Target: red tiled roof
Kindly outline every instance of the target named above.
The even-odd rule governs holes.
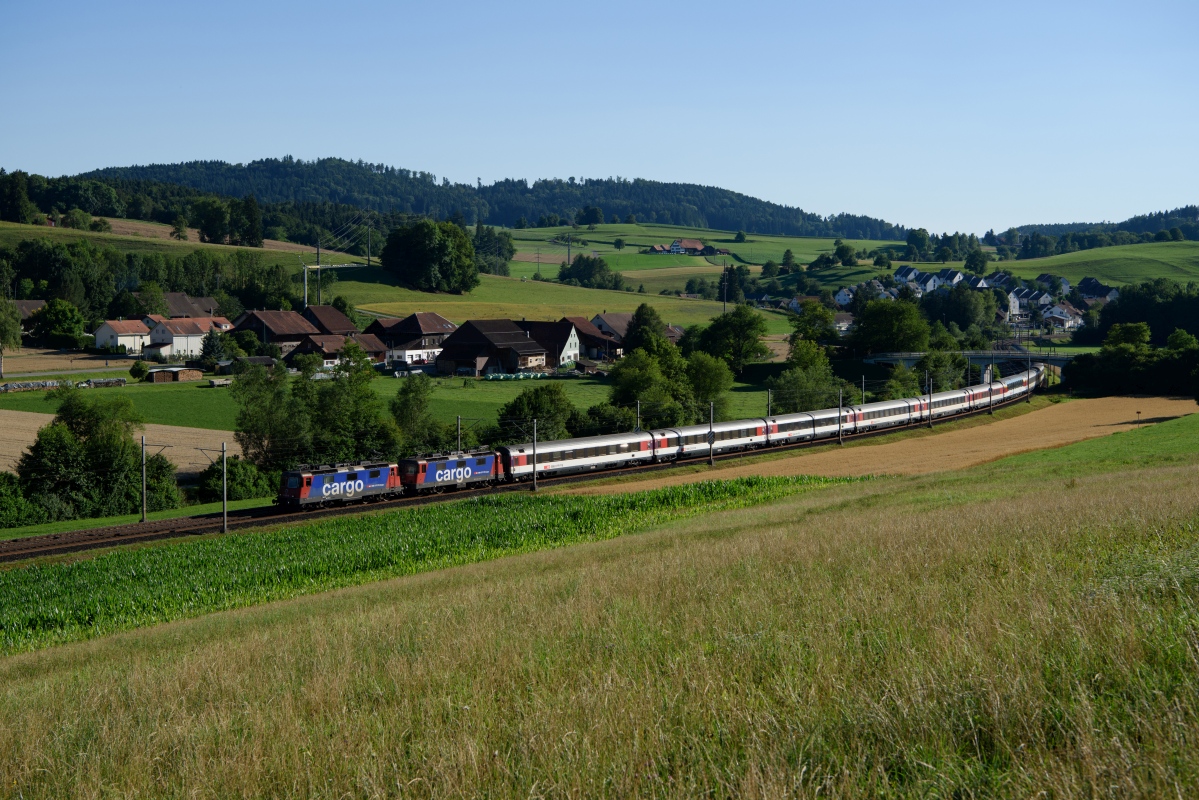
[[[200,318],[180,318],[163,320],[157,324],[174,335],[188,335],[205,334],[212,329],[221,330],[230,327],[229,321],[222,317],[204,317]]]
[[[258,310],[246,312],[237,322],[238,328],[261,332],[264,327],[274,336],[298,336],[321,335],[320,331],[301,315],[293,311]]]
[[[348,335],[358,332],[357,326],[344,314],[336,308],[330,305],[309,305],[302,315],[311,322],[325,334]]]
[[[693,249],[702,250],[704,246],[701,240],[695,239],[679,239],[679,245],[684,249]]]
[[[133,335],[140,334],[144,335],[149,333],[149,328],[140,320],[107,320],[104,324],[108,325],[111,330],[118,335]]]

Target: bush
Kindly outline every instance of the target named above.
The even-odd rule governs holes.
[[[279,472],[263,472],[252,463],[235,455],[227,459],[227,497],[229,501],[270,497],[276,493],[279,477]],[[222,472],[220,460],[213,463],[200,474],[199,495],[202,502],[213,502],[220,501],[222,496]]]
[[[129,373],[134,380],[141,381],[146,378],[150,370],[148,364],[144,361],[139,360],[134,362],[129,369]]]

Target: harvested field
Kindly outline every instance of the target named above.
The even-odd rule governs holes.
[[[233,432],[187,427],[150,424],[145,426],[146,442],[158,445],[171,445],[162,452],[181,472],[199,472],[211,463],[209,458],[196,448],[202,447],[219,451],[222,441],[227,443],[229,455],[240,454],[240,449],[235,440]],[[21,454],[35,441],[38,430],[53,419],[53,415],[11,410],[0,410],[0,469],[13,470]],[[157,452],[158,447],[147,452]]]
[[[776,460],[746,464],[730,461],[715,465],[714,472],[708,470],[635,481],[568,489],[572,494],[635,491],[702,480],[753,475],[819,475],[828,476],[913,475],[962,469],[1024,452],[1058,447],[1135,428],[1140,410],[1142,424],[1165,421],[1199,411],[1194,399],[1112,397],[1074,400],[987,425],[949,431],[939,434],[844,448],[823,447]]]
[[[4,356],[4,372],[7,380],[16,375],[41,372],[52,373],[65,373],[73,371],[93,371],[105,369],[106,361],[112,369],[127,369],[133,361],[122,356],[112,356],[92,355],[79,352],[65,352],[55,349],[27,347],[18,351],[6,352]]]
[[[114,234],[146,237],[147,238],[171,239],[172,228],[168,225],[140,220],[108,218]],[[270,250],[294,252],[315,252],[312,247],[304,245],[267,239],[263,243],[263,249]],[[201,242],[198,228],[188,228],[188,242]],[[328,251],[333,255],[337,251]]]

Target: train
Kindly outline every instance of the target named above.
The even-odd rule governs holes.
[[[534,474],[547,477],[615,469],[842,437],[892,428],[929,423],[934,420],[980,410],[1026,396],[1045,380],[1046,366],[1039,363],[1022,372],[993,382],[915,397],[783,415],[581,438],[499,446],[494,451],[408,459],[303,468],[283,472],[276,504],[296,508],[333,505],[531,480]]]

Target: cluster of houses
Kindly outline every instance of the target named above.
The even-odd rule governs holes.
[[[97,347],[125,347],[126,352],[162,360],[195,358],[201,353],[204,337],[210,332],[251,331],[259,341],[277,345],[286,362],[305,354],[319,354],[326,366],[335,366],[346,343],[353,340],[374,363],[436,371],[442,374],[480,376],[489,374],[552,370],[572,364],[586,371],[594,369],[599,361],[619,359],[633,314],[601,312],[592,318],[569,316],[556,321],[537,321],[501,319],[471,320],[459,326],[433,312],[417,312],[406,317],[375,319],[362,333],[346,315],[332,306],[310,305],[303,311],[251,310],[232,322],[216,314],[211,298],[190,298],[182,293],[166,293],[170,316],[146,315],[139,319],[106,320],[95,332]],[[666,336],[677,343],[684,333],[680,326],[667,325]]]
[[[1084,278],[1076,287],[1084,306],[1081,310],[1069,301],[1055,299],[1071,292],[1071,285],[1066,279],[1045,273],[1037,276],[1031,287],[1010,275],[998,271],[987,276],[969,275],[953,269],[943,269],[934,273],[923,272],[912,266],[903,266],[894,272],[898,286],[887,288],[875,280],[841,288],[833,298],[839,307],[847,308],[859,292],[869,285],[878,299],[893,300],[900,295],[900,286],[906,286],[917,299],[928,293],[949,290],[963,283],[973,290],[986,291],[997,289],[1007,293],[1008,307],[997,311],[997,323],[1027,324],[1035,311],[1045,323],[1063,330],[1072,330],[1083,325],[1085,312],[1117,298],[1119,291],[1091,277]],[[1037,286],[1048,286],[1052,291],[1045,291]]]

